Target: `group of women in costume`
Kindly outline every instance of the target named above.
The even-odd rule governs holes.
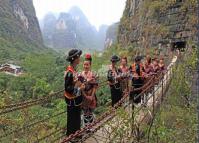
[[[71,49],[68,54],[67,61],[70,63],[65,72],[65,100],[67,104],[67,135],[73,134],[81,128],[81,111],[83,111],[82,119],[84,126],[93,122],[94,118],[93,110],[97,107],[97,103],[96,92],[98,88],[98,76],[91,71],[92,59],[91,54],[86,54],[84,58],[83,65],[83,72],[78,73],[76,69],[80,62],[80,56],[82,55],[82,51],[77,49]],[[153,74],[164,71],[164,59],[159,59],[157,58],[151,59],[151,57],[147,55],[144,63],[142,63],[142,56],[137,56],[134,63],[128,68],[128,63],[127,57],[118,57],[117,55],[113,55],[110,60],[111,63],[107,70],[107,80],[110,88],[112,105],[113,107],[119,101],[120,101],[123,96],[126,92],[130,93],[130,99],[134,100],[135,103],[141,103],[141,98],[134,99],[141,91],[134,92],[133,88],[139,88],[144,84],[144,80]],[[120,65],[117,64],[120,62]]]

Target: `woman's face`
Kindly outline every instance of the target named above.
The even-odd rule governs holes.
[[[74,62],[77,64],[81,63],[80,62],[80,57],[77,57]]]
[[[115,67],[116,67],[121,63],[117,62],[112,62],[112,66]]]
[[[127,64],[126,60],[124,59],[121,60],[121,65],[126,66]]]
[[[163,64],[164,63],[162,59],[160,60],[160,64]]]
[[[84,61],[83,65],[84,71],[89,71],[91,67],[90,61]]]
[[[154,66],[157,66],[158,64],[156,60],[154,60],[153,63]]]

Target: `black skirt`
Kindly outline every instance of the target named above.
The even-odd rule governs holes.
[[[137,91],[132,91],[130,94],[130,100],[133,100],[133,102],[138,104],[139,103],[141,102],[141,96],[139,94],[143,91],[141,90],[135,90]],[[140,79],[134,79],[134,77],[132,81],[132,85],[135,89],[138,88],[139,88],[143,86],[143,80],[139,78]]]
[[[79,106],[67,106],[67,134],[68,136],[75,133],[76,131],[80,130],[81,126],[81,107]]]
[[[114,84],[116,85],[112,85],[110,86],[111,92],[111,97],[112,103],[112,107],[118,102],[120,101],[122,97],[122,93],[121,89],[120,84]]]
[[[67,134],[68,136],[75,133],[76,131],[80,130],[81,126],[81,110],[82,96],[78,96],[80,97],[76,97],[75,99],[67,99],[65,96],[65,101],[67,104]]]

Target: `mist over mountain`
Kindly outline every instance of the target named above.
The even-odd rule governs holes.
[[[99,28],[98,34],[99,42],[100,47],[104,47],[105,45],[106,34],[109,27],[108,25],[101,25]]]
[[[62,49],[78,48],[82,49],[101,50],[104,48],[104,44],[106,33],[108,26],[104,25],[100,26],[99,33],[94,26],[90,24],[89,20],[87,18],[80,8],[79,8],[75,6],[70,9],[67,13],[65,12],[60,13],[58,17],[56,17],[54,13],[49,13],[45,16],[43,20],[40,21],[40,25],[45,45],[57,50]]]

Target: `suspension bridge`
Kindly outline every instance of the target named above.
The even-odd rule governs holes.
[[[129,100],[129,93],[125,92],[122,99],[113,107],[109,107],[108,110],[97,117],[94,122],[84,127],[80,130],[73,134],[69,136],[65,136],[66,127],[58,128],[52,132],[45,136],[38,138],[34,141],[35,143],[42,142],[57,142],[66,143],[75,140],[78,142],[91,143],[101,143],[116,142],[120,143],[133,142],[138,141],[143,135],[149,136],[152,124],[159,107],[164,99],[168,88],[172,79],[173,74],[173,70],[176,65],[178,57],[174,56],[167,67],[166,72],[159,74],[155,76],[151,76],[149,80],[145,83],[143,87],[133,90],[143,90],[136,98],[140,96],[142,100],[140,105],[135,104],[132,100]],[[30,108],[34,106],[42,105],[50,102],[53,100],[60,99],[64,98],[64,90],[60,90],[45,97],[28,101],[21,102],[0,107],[0,116],[2,117],[14,112],[19,111]],[[28,129],[34,127],[39,124],[48,121],[53,118],[66,114],[66,110],[61,112],[57,113],[43,119],[32,122],[21,127],[15,129],[5,130],[0,136],[0,142],[12,135],[17,135],[19,132],[28,131]],[[101,82],[100,87],[104,86],[106,82]],[[147,126],[147,130],[144,134],[143,129]]]

